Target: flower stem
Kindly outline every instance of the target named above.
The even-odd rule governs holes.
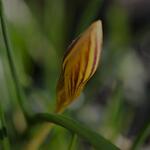
[[[74,150],[76,142],[77,142],[77,134],[73,133],[70,144],[69,143],[69,147],[68,150]]]
[[[2,0],[0,0],[0,17],[2,32],[4,40],[4,41],[6,48],[6,53],[9,65],[11,72],[12,77],[14,81],[14,84],[15,88],[18,101],[19,104],[23,112],[25,117],[27,117],[27,110],[25,108],[24,98],[24,94],[20,85],[17,74],[14,61],[12,53],[12,51],[9,40],[7,30],[7,28],[4,15],[3,11]]]

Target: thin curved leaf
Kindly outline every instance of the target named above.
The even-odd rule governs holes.
[[[90,129],[84,125],[70,118],[66,117],[62,115],[53,114],[47,113],[42,113],[34,116],[33,119],[34,121],[39,123],[44,122],[51,122],[61,126],[71,131],[72,132],[76,133],[77,135],[81,137],[87,141],[95,147],[95,149],[100,150],[119,150],[119,148],[118,148],[106,139],[100,135]]]

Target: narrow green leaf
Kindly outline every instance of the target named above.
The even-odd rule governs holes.
[[[75,148],[75,147],[77,140],[77,136],[74,132],[72,135],[72,138],[69,145],[68,150],[74,150]]]
[[[3,37],[5,46],[6,48],[6,54],[9,65],[11,71],[11,75],[14,81],[14,85],[16,90],[16,94],[18,99],[18,103],[20,106],[26,118],[28,116],[28,112],[29,112],[25,106],[25,96],[19,81],[18,78],[17,72],[16,70],[15,63],[13,55],[13,53],[10,42],[8,34],[7,27],[5,19],[5,17],[2,4],[2,0],[0,0],[0,23]]]
[[[146,139],[149,135],[150,133],[150,121],[149,121],[147,122],[146,122],[144,126],[137,136],[133,142],[133,144],[131,148],[131,150],[139,150]]]
[[[120,150],[116,146],[111,143],[106,139],[100,135],[90,129],[84,125],[79,123],[76,121],[70,118],[66,117],[62,115],[53,114],[47,113],[36,114],[32,119],[32,121],[38,123],[47,122],[51,122],[61,126],[75,133],[79,136],[86,140],[96,148],[94,149],[101,150],[99,149],[106,150]]]

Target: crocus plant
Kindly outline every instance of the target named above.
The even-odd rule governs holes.
[[[100,20],[99,20],[95,22],[90,26],[90,27],[75,40],[72,43],[69,47],[64,57],[62,65],[62,69],[59,81],[58,80],[57,91],[57,105],[56,112],[61,112],[71,103],[79,96],[85,86],[87,82],[94,74],[98,66],[101,52],[102,38],[102,25]]]
[[[37,120],[38,123],[47,121],[41,126],[41,130],[34,135],[31,140],[27,142],[25,146],[22,147],[22,149],[29,150],[37,150],[40,146],[48,134],[51,128],[52,128],[52,124],[46,122],[50,122],[60,125],[77,134],[88,141],[97,149],[103,149],[118,150],[118,148],[107,140],[95,132],[77,122],[62,115],[57,114],[62,113],[81,93],[89,79],[93,76],[98,66],[100,58],[102,41],[102,25],[100,20],[95,22],[84,32],[75,40],[72,43],[69,47],[63,59],[60,77],[59,81],[58,81],[56,94],[57,100],[55,114],[47,114],[43,113],[39,114],[36,114],[33,118],[28,115],[27,111],[24,106],[24,100],[22,97],[22,93],[21,89],[15,69],[14,61],[13,56],[11,53],[11,49],[9,43],[6,27],[5,19],[4,18],[1,0],[0,1],[0,18],[2,30],[3,35],[7,53],[7,57],[14,81],[16,89],[16,92],[18,96],[18,102],[23,112],[25,117],[32,118],[33,120]],[[8,150],[9,141],[7,138],[7,142],[3,141],[3,147]]]
[[[55,113],[62,113],[80,94],[84,88],[89,79],[93,76],[98,66],[100,58],[102,42],[102,25],[100,20],[94,22],[91,26],[76,39],[72,42],[67,51],[63,59],[60,76],[57,86],[56,95],[57,100]],[[36,134],[33,139],[29,142],[27,148],[25,149],[32,150],[36,150],[41,145],[43,141],[47,136],[52,127],[51,124],[44,124],[42,128],[43,129],[39,131],[39,134]]]
[[[72,43],[68,48],[68,49],[63,59],[60,77],[58,81],[56,94],[57,100],[55,113],[62,113],[72,102],[76,100],[76,99],[80,94],[84,88],[89,79],[93,76],[98,66],[100,58],[102,42],[102,25],[100,20],[99,20],[95,22],[84,32],[75,40]],[[40,145],[50,131],[51,127],[49,124],[45,124],[43,128],[43,132],[36,135],[33,141],[31,141],[30,145],[29,143],[28,150],[35,149],[34,147],[38,148],[37,144],[39,144]]]

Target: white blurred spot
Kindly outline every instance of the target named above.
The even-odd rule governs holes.
[[[120,63],[120,68],[119,72],[120,76],[123,81],[124,84],[126,97],[131,100],[133,100],[133,102],[137,104],[141,104],[145,98],[145,84],[147,80],[146,70],[145,70],[144,66],[141,61],[136,54],[132,51],[130,51],[122,60],[121,65]]]
[[[30,23],[31,19],[31,14],[28,7],[27,6],[24,2],[25,1],[19,0],[3,0],[5,14],[8,20],[13,23],[16,24],[26,25]]]

